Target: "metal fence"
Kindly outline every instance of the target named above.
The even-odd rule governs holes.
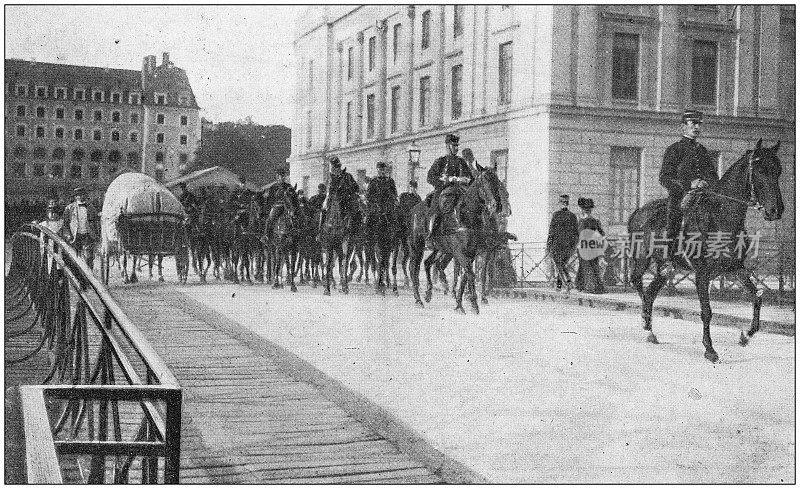
[[[10,270],[6,278],[6,339],[34,332],[41,339],[19,358],[5,359],[6,369],[21,368],[40,351],[46,351],[50,360],[50,371],[39,385],[19,386],[26,450],[27,483],[61,483],[63,473],[81,474],[80,481],[94,484],[135,482],[146,483],[179,483],[179,470],[182,391],[173,374],[73,249],[49,229],[29,223],[13,234]]]
[[[550,286],[555,287],[557,275],[551,258],[546,252],[546,242],[510,243],[508,249],[501,252],[489,276],[494,287],[513,287]],[[753,270],[765,294],[765,300],[783,306],[793,306],[795,301],[795,245],[793,241],[762,240],[759,245],[759,254],[746,260],[746,266]],[[601,273],[604,284],[608,287],[616,287],[622,290],[628,290],[632,287],[629,280],[630,258],[623,253],[614,253],[610,247],[600,259]],[[743,290],[735,276],[722,275],[712,282],[711,292],[718,298],[731,299],[741,297]],[[671,278],[666,286],[666,293],[678,293],[683,289],[694,291],[694,272],[679,271]],[[568,268],[572,276],[576,275],[579,259],[575,253],[569,261]],[[647,283],[652,277],[652,270],[644,276]]]

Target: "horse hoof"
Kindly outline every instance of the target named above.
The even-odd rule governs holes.
[[[744,347],[748,345],[750,340],[748,336],[742,331],[741,333],[740,331],[740,337],[739,344]]]
[[[651,332],[648,336],[647,338],[647,342],[654,344],[659,344],[659,342],[655,335]]]
[[[395,297],[399,297],[399,291],[397,289],[393,289],[393,293]]]
[[[249,279],[246,280],[247,285],[253,285],[253,281]]]
[[[276,283],[272,285],[272,289],[280,289],[281,287],[281,285],[277,283]]]
[[[130,278],[130,283],[138,283],[138,279],[135,275]]]
[[[718,354],[714,351],[706,351],[704,355],[706,359],[712,362],[712,363],[716,363],[719,359]]]
[[[455,311],[460,313],[464,315],[466,314],[466,313],[463,307],[459,305],[455,307]]]
[[[165,280],[163,276],[159,276],[158,281],[160,282],[164,282]]]
[[[332,295],[331,294],[330,290],[324,290],[323,295],[328,296]]]
[[[342,289],[343,294],[348,295],[349,293],[349,289],[346,287]]]
[[[424,304],[421,300],[417,299],[415,302],[416,307],[420,309],[424,309]]]
[[[432,296],[432,292],[431,290],[427,290],[425,296],[425,302],[431,302]]]
[[[477,315],[479,314],[479,307],[477,303],[473,303],[471,307],[473,313]]]
[[[485,305],[488,305],[489,302],[487,298],[486,297],[482,297],[481,299],[481,303]]]
[[[290,290],[295,293],[299,291],[298,290],[296,286],[294,285],[292,285]]]

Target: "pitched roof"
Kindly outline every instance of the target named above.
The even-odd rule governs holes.
[[[5,59],[5,80],[24,80],[31,82],[65,87],[82,86],[102,87],[106,89],[131,90],[141,90],[141,71],[131,70],[51,63],[27,61],[16,59]]]

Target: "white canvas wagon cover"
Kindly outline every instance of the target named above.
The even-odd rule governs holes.
[[[121,214],[136,215],[162,213],[186,216],[182,205],[174,195],[162,184],[153,178],[145,174],[134,172],[128,172],[120,175],[112,181],[106,191],[101,214],[102,247],[104,252],[108,250],[109,243],[119,244],[118,220]]]

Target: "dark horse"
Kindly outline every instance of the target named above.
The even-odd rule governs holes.
[[[430,267],[439,257],[448,255],[455,259],[455,264],[464,271],[459,278],[458,289],[456,296],[456,311],[464,313],[462,302],[464,289],[468,285],[472,308],[475,313],[479,312],[473,266],[475,259],[487,242],[496,239],[491,234],[487,235],[483,228],[484,214],[495,215],[505,212],[510,212],[507,195],[500,190],[504,187],[493,170],[477,165],[478,173],[474,180],[461,197],[456,207],[456,211],[459,215],[460,227],[453,229],[454,220],[446,216],[440,227],[444,231],[433,238],[434,250],[425,261],[428,284],[426,300],[430,300],[432,285]],[[419,271],[425,246],[425,240],[427,217],[427,206],[423,202],[416,205],[407,217],[407,225],[410,230],[408,242],[410,248],[412,284],[416,305],[423,307],[419,292]]]
[[[757,282],[751,271],[745,269],[741,243],[737,250],[737,236],[745,236],[745,218],[749,204],[763,209],[765,221],[773,221],[781,218],[784,208],[778,180],[782,169],[777,153],[780,143],[771,148],[764,148],[760,139],[753,150],[749,150],[727,170],[716,187],[702,193],[684,213],[684,236],[692,234],[701,236],[700,247],[675,257],[674,264],[678,268],[694,270],[696,288],[701,305],[701,317],[703,324],[703,341],[706,359],[716,363],[718,356],[712,345],[710,326],[712,315],[709,299],[709,285],[711,280],[722,274],[734,273],[749,293],[753,303],[753,318],[749,331],[741,331],[740,344],[744,347],[760,327],[761,290],[756,287]],[[662,237],[666,227],[667,205],[666,198],[650,202],[632,214],[628,223],[629,234],[641,233],[645,246],[634,254],[631,280],[642,300],[642,313],[644,330],[649,331],[648,342],[659,343],[652,331],[652,304],[667,278],[658,272],[645,290],[641,279],[653,260],[659,270],[667,258],[663,252],[655,252],[646,258],[649,236]],[[720,251],[717,245],[710,249],[715,237],[720,237],[724,232],[731,242]]]
[[[375,284],[376,294],[385,295],[385,287],[390,286],[389,268],[393,251],[395,258],[393,269],[394,276],[393,287],[393,294],[398,295],[396,279],[396,256],[398,248],[397,218],[398,212],[395,203],[389,203],[383,208],[373,209],[366,233],[365,252],[367,263],[372,262],[376,271]]]
[[[296,188],[282,192],[282,198],[273,203],[273,209],[283,209],[272,225],[270,236],[265,236],[274,248],[274,260],[272,270],[274,274],[273,288],[282,288],[283,286],[280,281],[280,271],[286,263],[287,279],[291,292],[298,292],[294,279],[296,264],[299,253],[300,232],[302,225],[299,214],[299,204],[296,193]]]
[[[357,194],[348,192],[344,187],[344,178],[332,179],[328,200],[328,208],[324,215],[320,237],[325,257],[325,286],[324,295],[330,295],[330,285],[334,260],[338,258],[341,289],[344,294],[349,293],[347,268],[353,253],[352,240],[357,231],[360,219],[359,213],[347,211],[354,206],[354,199],[358,199]]]

